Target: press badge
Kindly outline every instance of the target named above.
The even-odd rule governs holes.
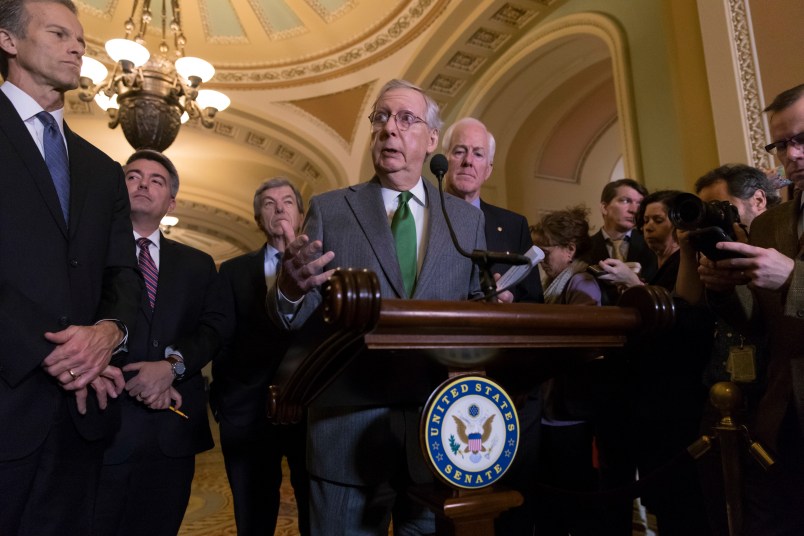
[[[731,381],[746,383],[756,381],[756,362],[755,357],[756,353],[756,349],[754,345],[742,345],[738,346],[730,346],[726,370],[731,374]]]

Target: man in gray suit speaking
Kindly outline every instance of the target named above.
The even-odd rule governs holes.
[[[268,292],[268,310],[274,321],[287,329],[301,328],[321,302],[319,287],[336,267],[366,269],[375,272],[380,282],[382,297],[433,300],[463,300],[480,293],[478,273],[471,261],[456,252],[443,217],[437,189],[420,177],[426,157],[437,147],[441,123],[437,104],[419,88],[405,81],[392,80],[382,88],[369,117],[371,124],[371,154],[376,174],[370,181],[311,198],[303,235],[294,238],[290,225],[284,225],[288,243],[277,282]],[[419,408],[425,399],[412,396],[422,378],[399,387],[405,380],[382,369],[374,359],[355,362],[308,409],[308,467],[311,477],[311,526],[313,534],[386,534],[392,514],[395,534],[426,534],[435,532],[434,515],[408,498],[404,490],[409,484],[429,481],[431,477],[418,446]],[[470,250],[485,248],[483,213],[462,200],[447,195],[445,205],[463,249]]]

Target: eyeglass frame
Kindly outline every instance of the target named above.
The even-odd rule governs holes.
[[[391,114],[386,111],[378,110],[374,110],[368,117],[373,131],[378,131],[389,122],[392,117],[393,117],[397,127],[401,131],[407,131],[412,126],[419,123],[423,123],[427,124],[426,120],[419,117],[409,110],[401,110],[394,114]],[[406,114],[404,113],[410,114],[416,121],[410,122],[404,121],[401,124],[398,115],[401,114]],[[375,125],[374,118],[378,113],[387,114],[388,118],[384,121]],[[404,126],[406,122],[408,126]]]
[[[767,145],[764,148],[767,152],[774,155],[787,150],[788,146],[793,142],[793,147],[804,149],[804,130],[791,137],[774,142]]]

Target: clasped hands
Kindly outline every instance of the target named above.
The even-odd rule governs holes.
[[[109,364],[113,352],[121,338],[120,330],[115,323],[106,321],[90,326],[70,326],[60,332],[48,332],[44,334],[45,338],[56,345],[49,355],[43,360],[42,365],[46,372],[55,378],[65,390],[75,392],[78,410],[82,414],[86,414],[86,402],[88,394],[88,387],[92,386],[97,396],[99,407],[104,410],[107,406],[108,397],[115,398],[122,392],[125,384],[121,370]]]

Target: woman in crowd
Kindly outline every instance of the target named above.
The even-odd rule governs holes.
[[[546,485],[576,491],[593,491],[597,489],[597,475],[592,463],[592,423],[587,420],[589,401],[578,396],[581,373],[575,368],[568,372],[560,373],[542,386],[544,409],[539,460],[539,482]],[[548,213],[533,229],[534,242],[546,255],[540,266],[546,277],[544,295],[545,303],[600,306],[601,292],[595,279],[587,273],[587,264],[579,259],[591,248],[587,217],[588,211],[584,206]],[[552,500],[548,497],[539,503],[539,513],[537,517],[537,532],[540,536],[596,534],[595,517],[592,512],[562,500]]]

